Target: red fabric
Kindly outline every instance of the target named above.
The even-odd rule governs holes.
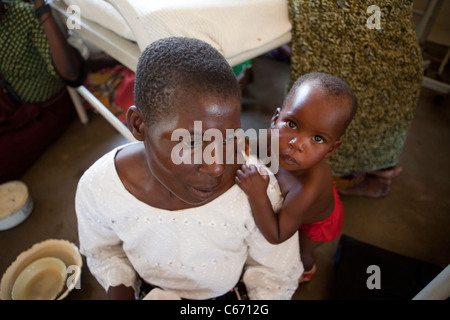
[[[42,103],[27,103],[17,106],[11,103],[8,96],[0,89],[0,183],[20,178],[24,173],[39,157],[43,153],[45,148],[60,136],[64,132],[71,122],[75,114],[75,110],[71,100],[68,94],[65,90],[57,94],[46,102]]]
[[[328,242],[334,239],[340,235],[342,227],[344,210],[343,209],[343,205],[340,199],[336,188],[333,188],[335,197],[335,207],[332,213],[329,217],[322,221],[310,224],[305,224],[300,227],[300,230],[306,234],[311,240],[322,242]]]
[[[135,73],[121,64],[113,67],[106,67],[89,74],[84,84],[89,91],[110,111],[124,124],[126,121],[126,113],[130,106],[134,105],[134,91]]]
[[[134,93],[135,73],[127,68],[124,68],[125,76],[122,81],[119,85],[117,89],[114,102],[116,105],[124,110],[124,112],[118,116],[119,120],[125,123],[126,121],[126,115],[127,111],[130,106],[134,105]]]

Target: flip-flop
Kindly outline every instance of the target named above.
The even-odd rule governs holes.
[[[308,282],[314,279],[316,271],[316,265],[314,264],[312,268],[308,271],[305,271],[301,276],[298,281],[300,283]]]

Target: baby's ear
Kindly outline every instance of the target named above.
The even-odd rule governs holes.
[[[337,149],[341,146],[342,142],[342,140],[341,139],[337,139],[330,148],[328,152],[327,153],[324,158],[328,158],[335,153]]]
[[[276,122],[278,119],[280,115],[281,109],[279,108],[278,107],[275,111],[273,116],[272,117],[271,122],[271,126],[269,127],[274,128],[276,123]]]
[[[127,111],[127,116],[126,118],[128,127],[133,136],[139,141],[143,141],[144,139],[144,126],[145,126],[142,113],[138,110],[136,106],[131,106]]]

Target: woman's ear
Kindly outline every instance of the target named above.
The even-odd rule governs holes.
[[[127,111],[127,118],[126,116],[127,125],[129,129],[132,134],[138,141],[142,141],[144,140],[145,132],[145,126],[142,113],[138,110],[136,106],[131,106]]]
[[[278,119],[280,115],[281,109],[279,108],[278,107],[275,111],[274,115],[272,116],[271,123],[270,127],[273,128],[275,127],[275,124]]]
[[[324,157],[325,159],[328,158],[336,152],[336,151],[342,143],[342,141],[343,140],[340,139],[336,140],[330,148],[326,155]]]

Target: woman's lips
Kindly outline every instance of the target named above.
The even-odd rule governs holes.
[[[195,187],[191,186],[189,187],[194,194],[199,198],[203,199],[207,199],[211,197],[215,194],[216,190],[218,187],[218,185],[210,187]]]

